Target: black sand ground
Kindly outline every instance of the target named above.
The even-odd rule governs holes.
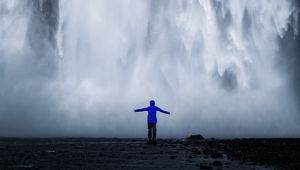
[[[49,169],[53,170],[60,169],[114,169],[123,169],[127,170],[142,169],[167,169],[177,170],[182,169],[258,169],[300,169],[300,139],[251,139],[229,140],[183,140],[169,139],[159,140],[157,145],[151,145],[145,144],[145,140],[141,139],[124,139],[82,138],[62,138],[40,139],[30,139],[0,138],[0,170],[13,169]]]

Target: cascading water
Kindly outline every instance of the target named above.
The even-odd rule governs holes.
[[[10,132],[1,129],[0,133],[7,135],[40,135],[46,132],[51,135],[85,135],[130,137],[143,136],[146,126],[145,114],[133,113],[134,108],[146,105],[150,99],[155,99],[160,106],[167,108],[173,113],[170,117],[159,115],[159,135],[167,137],[184,136],[193,133],[202,133],[206,136],[231,137],[288,136],[300,136],[299,113],[296,101],[297,95],[291,86],[291,78],[284,68],[286,64],[281,62],[284,58],[280,42],[287,37],[287,32],[292,32],[289,41],[295,44],[298,37],[298,9],[295,1],[289,0],[268,1],[264,0],[249,1],[243,0],[222,1],[218,0],[166,0],[122,1],[118,0],[104,1],[87,0],[83,2],[78,0],[41,1],[35,2],[18,0],[10,1],[1,1],[1,23],[0,34],[3,40],[0,44],[1,57],[0,61],[1,91],[1,107],[0,122],[9,121],[0,128],[14,127],[10,124],[21,122],[20,127],[27,129],[20,133],[16,127]],[[40,24],[36,23],[32,26],[32,18],[41,15]],[[48,130],[31,131],[32,127],[42,127]],[[26,109],[26,115],[22,109],[12,109],[14,104]],[[18,68],[33,67],[24,72]],[[38,33],[27,29],[43,30]],[[24,115],[33,119],[22,120]],[[31,45],[35,39],[39,45]],[[14,115],[10,121],[9,111]],[[42,31],[42,36],[35,36]]]

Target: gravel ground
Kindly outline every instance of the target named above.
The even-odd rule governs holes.
[[[178,170],[191,169],[216,169],[214,170],[229,169],[235,170],[243,169],[247,170],[254,169],[260,170],[275,169],[300,169],[299,162],[299,154],[300,140],[296,139],[282,139],[278,140],[270,139],[256,139],[216,140],[212,139],[206,140],[165,139],[158,140],[158,144],[154,145],[146,144],[144,139],[128,139],[106,138],[48,138],[43,139],[25,138],[0,138],[0,169],[52,169],[70,169],[74,170],[81,169],[111,169],[116,170],[121,169],[128,170],[141,169],[145,170],[150,169]]]

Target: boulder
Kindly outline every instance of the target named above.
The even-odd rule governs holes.
[[[204,140],[204,137],[200,134],[196,134],[198,135],[192,135],[185,139],[190,140]]]

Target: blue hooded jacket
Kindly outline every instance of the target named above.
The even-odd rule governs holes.
[[[170,114],[170,112],[163,110],[156,106],[155,105],[155,101],[153,100],[150,101],[150,106],[146,107],[147,108],[136,109],[133,111],[137,112],[148,111],[148,122],[151,123],[156,123],[157,121],[156,115],[156,111],[159,111],[166,114]]]

